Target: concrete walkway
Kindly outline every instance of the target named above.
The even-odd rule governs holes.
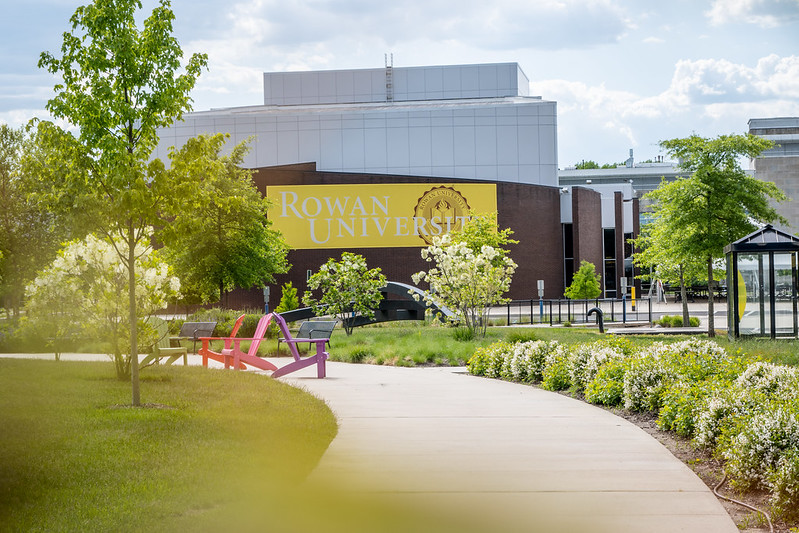
[[[564,396],[527,386],[471,376],[462,369],[438,368],[403,368],[329,363],[327,380],[314,380],[312,372],[286,380],[324,399],[339,418],[340,430],[311,478],[354,493],[385,494],[392,500],[455,512],[469,520],[474,529],[488,531],[685,532],[734,532],[738,529],[708,488],[680,461],[640,428],[601,409]]]

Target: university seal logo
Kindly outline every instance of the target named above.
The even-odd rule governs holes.
[[[434,188],[424,193],[419,199],[416,206],[414,215],[420,230],[418,234],[428,245],[432,243],[433,237],[455,230],[461,229],[464,220],[469,217],[470,207],[465,197],[452,187],[442,187]]]

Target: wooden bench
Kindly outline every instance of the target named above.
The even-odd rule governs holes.
[[[295,338],[310,339],[325,339],[328,346],[330,345],[330,338],[337,323],[337,321],[309,320],[301,323],[299,330]],[[285,337],[278,337],[278,343],[277,348],[279,353],[281,342],[287,342]],[[313,343],[309,342],[309,350],[311,347]]]
[[[185,339],[193,341],[193,353],[197,353],[196,346],[197,341],[202,337],[210,337],[215,329],[217,322],[213,321],[214,322],[184,322],[178,335],[178,337],[172,337],[172,340],[176,340]]]

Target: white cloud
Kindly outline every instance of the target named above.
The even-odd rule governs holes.
[[[728,23],[750,23],[766,28],[771,28],[799,20],[799,0],[714,0],[710,10],[705,13],[712,25],[722,25]]]
[[[543,0],[535,2],[521,2],[517,0],[473,1],[429,0],[425,3],[414,0],[396,0],[392,2],[374,2],[366,0],[324,0],[290,3],[279,0],[250,0],[233,5],[230,16],[236,38],[246,37],[252,44],[282,47],[294,47],[310,43],[346,41],[365,35],[373,35],[388,47],[399,42],[418,39],[429,39],[439,42],[460,41],[490,49],[572,49],[616,42],[626,31],[630,24],[622,10],[611,0]]]
[[[725,60],[706,59],[694,61],[683,60],[677,63],[669,92],[672,100],[682,102],[696,104],[708,104],[727,102],[755,102],[767,100],[799,99],[799,56],[780,57],[773,54],[759,60],[754,67],[735,63]]]
[[[799,56],[782,57],[771,55],[761,59],[752,67],[721,60],[679,61],[675,66],[671,85],[659,93],[651,96],[607,88],[604,84],[594,85],[564,80],[548,80],[531,83],[533,93],[558,102],[560,166],[572,164],[581,157],[605,161],[613,160],[620,148],[649,146],[654,152],[643,157],[655,156],[657,143],[661,139],[686,136],[693,132],[705,136],[746,131],[748,119],[758,117],[799,116]],[[599,152],[587,153],[588,147]]]

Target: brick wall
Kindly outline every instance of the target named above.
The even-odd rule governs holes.
[[[574,265],[575,273],[579,268],[580,262],[584,260],[594,264],[596,270],[602,277],[602,285],[604,290],[603,241],[601,203],[601,197],[600,193],[587,188],[574,186],[572,190],[573,236],[574,244]]]
[[[557,298],[563,295],[563,251],[559,191],[556,187],[500,182],[493,182],[497,187],[498,222],[501,228],[510,227],[514,232],[513,238],[521,242],[511,247],[511,256],[519,265],[508,296],[514,299],[537,298],[537,279],[545,280],[545,298]],[[257,169],[253,177],[257,187],[263,194],[268,185],[366,184],[399,183],[424,183],[447,182],[452,179],[402,176],[355,174],[316,171],[314,163]],[[345,250],[364,256],[370,269],[378,266],[389,280],[412,284],[411,275],[430,266],[421,259],[420,248],[358,248]],[[307,287],[306,280],[307,270],[315,271],[331,257],[340,257],[342,249],[315,249],[311,250],[292,250],[287,257],[292,266],[288,274],[276,276],[276,283],[271,286],[270,309],[278,304],[282,284],[289,280],[297,288],[300,299]],[[261,289],[233,291],[228,297],[228,306],[263,309],[263,295]],[[462,180],[466,182],[483,183],[487,181]]]

